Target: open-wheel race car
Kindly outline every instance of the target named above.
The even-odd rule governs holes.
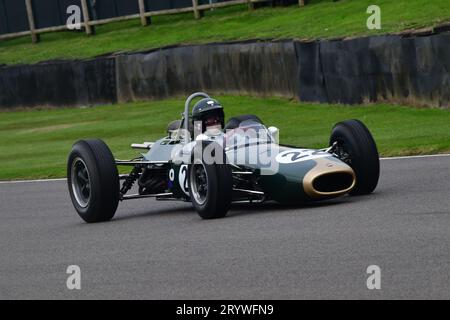
[[[278,129],[274,127],[267,128],[257,116],[249,115],[233,117],[225,124],[223,108],[219,102],[204,93],[195,93],[187,99],[182,119],[170,123],[165,137],[153,143],[132,144],[133,148],[141,150],[140,156],[130,160],[116,160],[105,142],[98,139],[77,141],[74,145],[68,159],[67,172],[69,191],[74,207],[83,220],[90,223],[112,220],[120,201],[144,198],[154,198],[158,200],[176,200],[190,202],[201,217],[207,219],[225,217],[232,203],[239,202],[259,203],[269,201],[292,204],[329,199],[344,195],[362,195],[372,193],[378,184],[380,167],[377,147],[371,134],[364,124],[357,120],[349,120],[338,123],[333,127],[328,147],[318,150],[282,145],[278,144]],[[117,166],[130,166],[130,174],[119,175]],[[191,112],[191,104],[198,98],[203,98],[196,103]],[[136,190],[134,194],[129,194],[131,190]]]

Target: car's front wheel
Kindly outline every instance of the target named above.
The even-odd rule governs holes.
[[[80,217],[86,222],[91,223],[107,221],[112,219],[118,207],[120,188],[118,172],[112,153],[105,143],[100,140],[96,139],[94,140],[82,140],[75,143],[69,156],[67,167],[67,177],[69,192],[73,204]]]
[[[373,192],[377,186],[379,180],[380,170],[379,156],[376,144],[368,128],[360,120],[348,120],[336,124],[333,129],[330,140],[330,145],[335,145],[334,152],[343,161],[350,165],[354,171],[356,176],[356,185],[350,194],[355,195],[360,195],[369,194]]]
[[[225,162],[226,157],[221,147],[215,143],[214,144],[204,142],[197,144],[192,161],[188,168],[189,188],[189,192],[192,204],[202,219],[212,219],[221,218],[225,216],[229,210],[232,199],[233,182],[231,168]],[[212,157],[218,160],[215,164],[211,162]],[[221,157],[215,158],[217,152],[221,153]]]

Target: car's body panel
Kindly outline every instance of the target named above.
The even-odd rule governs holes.
[[[261,187],[268,198],[285,203],[293,203],[326,199],[336,197],[349,192],[354,185],[354,174],[352,169],[346,164],[329,153],[319,150],[294,148],[271,143],[260,145],[251,145],[243,147],[234,147],[226,151],[228,163],[251,170],[258,176]],[[189,197],[187,170],[189,157],[185,158],[183,163],[178,163],[179,158],[174,157],[183,147],[184,151],[192,149],[193,143],[186,145],[170,143],[168,139],[161,139],[154,144],[149,152],[144,156],[147,161],[169,161],[168,182],[169,189],[175,197],[185,199]],[[353,177],[351,185],[343,189],[330,192],[320,192],[314,189],[314,180],[321,176],[335,173],[347,173]],[[258,160],[263,158],[271,164],[252,162],[251,155],[259,154]]]
[[[269,166],[237,162],[238,165],[243,165],[250,168],[259,170],[264,169],[264,174],[261,172],[260,180],[263,190],[273,199],[279,202],[291,203],[314,200],[319,200],[339,196],[349,192],[354,185],[354,173],[350,166],[328,153],[320,150],[282,147],[273,144],[271,148],[263,148],[265,151],[258,153],[272,153],[271,157],[266,155],[265,159],[271,159],[273,165]],[[347,173],[353,177],[353,181],[350,186],[343,189],[332,192],[320,192],[314,189],[313,185],[315,178],[328,174],[334,174],[337,173]],[[247,147],[248,154],[255,154],[258,148],[254,146]],[[233,152],[227,152],[228,158],[233,158]],[[290,159],[283,158],[285,155]],[[281,156],[282,162],[279,161]]]
[[[175,147],[180,144],[175,144],[171,142],[172,141],[166,138],[165,138],[159,140],[154,143],[149,151],[145,154],[144,155],[145,160],[150,161],[167,161],[172,159],[172,152]]]

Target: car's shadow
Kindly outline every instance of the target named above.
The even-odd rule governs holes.
[[[120,214],[115,216],[113,221],[119,221],[135,219],[151,217],[156,217],[172,215],[182,215],[192,213],[196,213],[192,207],[193,206],[186,202],[184,206],[182,203],[180,207],[164,209],[152,209],[146,210],[136,211],[136,213],[128,212],[125,214]]]
[[[287,212],[295,210],[304,210],[309,213],[326,207],[331,207],[353,202],[354,197],[343,197],[324,201],[291,205],[281,204],[272,201],[261,203],[238,203],[232,204],[229,212],[225,218],[232,218],[245,215],[268,214],[275,212],[279,213],[283,212]],[[129,212],[125,214],[124,213],[115,216],[114,221],[123,221],[137,219],[166,216],[175,216],[189,214],[197,214],[189,203],[180,203],[181,206],[164,209],[159,208],[157,209],[142,210],[139,212],[133,213]]]
[[[267,202],[256,204],[247,203],[237,204],[232,204],[229,214],[226,216],[231,218],[244,215],[257,214],[265,214],[275,212],[279,213],[284,212],[290,212],[296,210],[310,213],[310,212],[325,208],[326,207],[330,207],[337,206],[341,204],[353,202],[350,197],[343,197],[341,198],[317,202],[313,202],[297,204],[282,204],[275,202]]]

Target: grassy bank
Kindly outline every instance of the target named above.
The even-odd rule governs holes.
[[[302,8],[295,6],[271,8],[264,8],[248,12],[246,5],[207,11],[203,19],[197,21],[193,19],[192,13],[154,17],[152,26],[142,28],[138,19],[130,21],[115,23],[97,27],[97,35],[88,37],[81,32],[61,32],[42,35],[42,42],[36,45],[31,44],[29,36],[0,42],[0,64],[31,63],[50,59],[73,58],[85,58],[107,53],[152,48],[175,44],[204,43],[217,41],[238,40],[262,38],[296,38],[300,39],[325,38],[375,34],[396,32],[407,29],[433,26],[444,21],[450,21],[450,0],[434,0],[428,3],[421,0],[342,0],[335,2],[328,0],[310,0],[308,5]],[[367,7],[373,4],[380,5],[382,18],[382,30],[369,31],[366,26]]]
[[[63,177],[65,173],[65,162],[72,145],[77,139],[97,137],[104,139],[110,146],[116,157],[125,158],[137,155],[129,146],[133,142],[151,141],[161,137],[165,132],[167,123],[179,117],[183,108],[183,99],[156,102],[134,103],[125,105],[105,106],[90,108],[17,111],[0,112],[0,180]],[[280,127],[281,142],[315,148],[326,147],[332,126],[338,121],[354,118],[364,121],[373,132],[382,156],[390,156],[445,152],[450,150],[450,111],[435,109],[420,109],[379,104],[364,107],[308,104],[295,102],[274,98],[270,99],[225,96],[219,98],[224,105],[228,116],[251,113],[259,115],[266,124]]]

